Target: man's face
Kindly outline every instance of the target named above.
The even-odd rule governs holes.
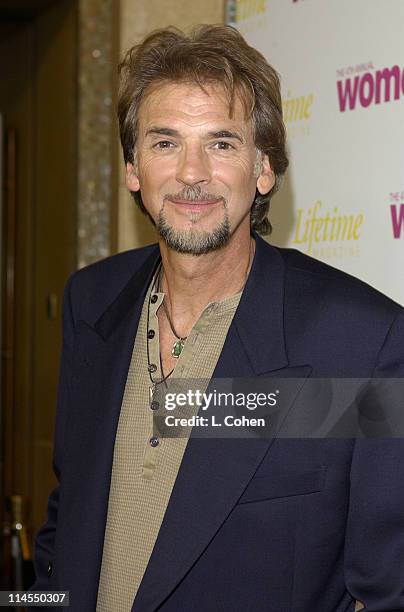
[[[275,178],[267,157],[256,151],[251,121],[245,119],[244,107],[240,99],[236,98],[233,117],[229,118],[229,105],[223,88],[219,85],[205,85],[206,93],[197,85],[182,83],[165,83],[157,85],[147,94],[140,107],[138,118],[138,136],[134,165],[127,163],[126,184],[131,191],[141,190],[144,206],[156,224],[157,229],[170,248],[180,252],[198,255],[223,246],[233,234],[250,231],[250,211],[257,187],[261,194],[267,194],[274,184]]]

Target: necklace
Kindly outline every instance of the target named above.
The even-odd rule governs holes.
[[[163,309],[168,321],[172,334],[175,336],[176,340],[172,345],[171,354],[174,358],[178,359],[183,349],[186,340],[188,336],[182,337],[177,333],[174,327],[172,320],[170,316],[164,299],[162,303]],[[161,272],[162,268],[160,268],[158,276],[158,281],[157,290],[159,293],[160,289],[161,277]]]
[[[171,331],[176,338],[176,340],[173,345],[171,350],[171,354],[173,357],[178,359],[183,349],[186,340],[188,336],[182,337],[177,333],[175,329],[167,308],[164,300],[162,304],[168,321],[170,326]]]
[[[167,389],[167,379],[170,377],[174,370],[173,368],[166,376],[164,373],[162,363],[161,352],[159,356],[161,372],[162,376],[161,380],[155,380],[151,374],[157,370],[156,366],[150,362],[149,337],[150,308],[151,298],[154,293],[159,290],[160,282],[161,262],[154,278],[156,279],[157,275],[158,281],[157,289],[155,289],[156,281],[155,279],[149,295],[147,314],[147,352],[148,372],[151,384],[149,388],[149,398],[150,406],[154,411],[159,406],[158,402],[154,402],[153,399],[154,394],[158,385],[163,383]]]
[[[181,354],[188,336],[183,337],[179,335],[176,331],[167,307],[164,299],[162,305],[170,327],[172,333],[176,339],[172,346],[171,353],[172,356],[177,359],[179,358]],[[242,286],[239,291],[241,291],[245,286],[255,250],[255,242],[251,240],[249,258],[246,272],[244,281]],[[162,266],[160,265],[158,272],[157,290],[159,293],[160,289]]]

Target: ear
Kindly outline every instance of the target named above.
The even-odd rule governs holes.
[[[128,162],[126,165],[126,169],[125,180],[127,186],[130,191],[135,192],[140,191],[140,186],[139,179],[137,175],[137,172],[134,165]]]
[[[261,195],[266,195],[271,190],[275,183],[275,175],[270,164],[269,160],[268,155],[262,154],[261,171],[257,178],[257,189]]]

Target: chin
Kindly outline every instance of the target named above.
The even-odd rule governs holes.
[[[164,215],[160,213],[156,226],[157,231],[168,247],[173,251],[185,254],[200,255],[208,253],[219,249],[225,246],[231,237],[229,220],[227,214],[223,218],[222,222],[211,229],[200,229],[193,226],[187,229],[179,229],[169,224]]]

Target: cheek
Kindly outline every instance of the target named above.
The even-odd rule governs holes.
[[[145,158],[140,162],[139,178],[141,187],[147,185],[148,189],[152,190],[157,189],[173,176],[173,164],[170,160],[150,158]]]
[[[216,164],[215,178],[228,185],[236,197],[239,192],[241,194],[250,193],[252,189],[255,193],[256,183],[256,179],[254,175],[254,169],[253,165],[250,161],[242,160],[237,160],[235,163]]]

